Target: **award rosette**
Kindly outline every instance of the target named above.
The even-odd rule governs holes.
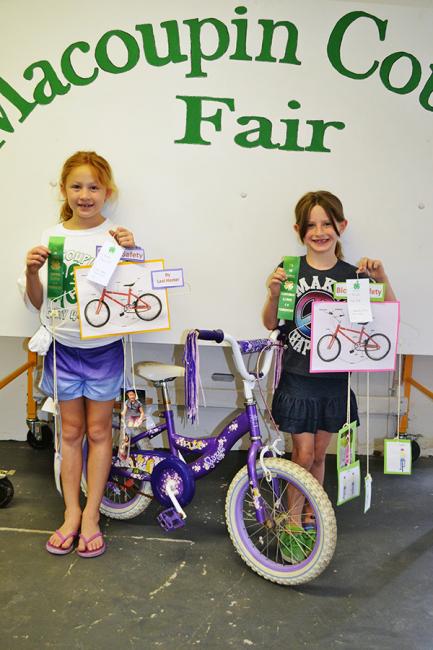
[[[288,278],[282,283],[279,300],[277,315],[278,319],[293,320],[294,309],[299,271],[300,263],[300,257],[285,256],[283,260],[283,268]]]

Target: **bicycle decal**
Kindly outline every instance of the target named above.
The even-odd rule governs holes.
[[[329,302],[325,303],[314,303],[312,311],[312,341],[310,363],[311,372],[384,371],[394,370],[396,356],[399,320],[399,303],[395,302],[379,303],[372,303],[373,322],[355,324],[350,322],[347,305],[340,302]]]

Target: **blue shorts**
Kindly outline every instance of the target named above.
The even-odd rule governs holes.
[[[95,348],[75,348],[56,343],[57,392],[59,401],[65,401],[83,397],[96,401],[108,401],[116,398],[120,395],[123,382],[124,356],[122,340],[107,345]],[[54,397],[53,370],[53,343],[44,360],[43,372],[40,384],[40,389],[49,396]]]

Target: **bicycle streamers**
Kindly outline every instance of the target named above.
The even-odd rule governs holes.
[[[185,401],[186,417],[193,423],[198,422],[198,386],[200,381],[199,372],[198,332],[193,330],[188,333],[185,345],[183,359],[185,371],[184,379],[185,391]]]
[[[275,354],[274,361],[274,367],[273,388],[274,393],[280,380],[282,369],[282,363],[284,348],[283,343],[279,342],[275,344],[276,349],[274,353]]]

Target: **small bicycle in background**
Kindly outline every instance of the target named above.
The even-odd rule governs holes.
[[[369,334],[365,328],[365,324],[361,324],[361,330],[351,328],[343,327],[338,320],[334,332],[323,335],[317,342],[317,353],[321,360],[325,362],[330,362],[335,360],[341,354],[342,345],[339,337],[342,337],[349,341],[353,346],[349,351],[351,353],[359,351],[364,352],[368,358],[374,361],[378,361],[384,359],[389,352],[391,347],[390,339],[384,333],[377,333]],[[334,315],[331,311],[329,315]]]
[[[196,480],[204,477],[216,467],[240,438],[248,434],[250,441],[246,465],[233,477],[226,496],[225,513],[228,531],[236,550],[248,566],[264,578],[285,585],[294,585],[310,581],[322,573],[332,558],[336,543],[336,521],[332,506],[323,488],[310,473],[291,461],[276,457],[276,445],[269,447],[262,440],[253,390],[258,381],[258,375],[248,372],[241,354],[264,350],[260,379],[269,372],[278,331],[273,332],[270,338],[254,341],[238,341],[219,330],[196,330],[198,339],[231,344],[236,369],[242,378],[245,397],[245,409],[217,435],[205,438],[180,436],[176,433],[173,413],[168,394],[168,384],[176,378],[184,376],[184,367],[142,361],[135,365],[136,374],[155,385],[162,393],[162,423],[132,436],[130,456],[126,461],[121,461],[114,445],[112,466],[100,509],[108,518],[127,519],[137,516],[147,508],[153,495],[165,509],[157,518],[164,530],[172,530],[185,524],[186,515],[183,509],[193,500]],[[163,432],[167,433],[169,450],[143,449],[148,441]],[[309,532],[303,526],[307,518],[314,521],[314,530]],[[193,460],[187,463],[181,455],[186,452],[194,452]],[[84,468],[82,488],[86,491],[86,473]],[[298,503],[293,513],[290,503]]]

